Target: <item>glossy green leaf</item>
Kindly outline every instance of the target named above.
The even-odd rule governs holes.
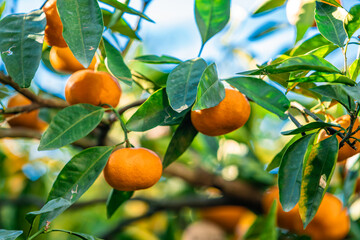
[[[225,95],[225,89],[223,84],[219,80],[215,63],[213,63],[206,68],[202,75],[198,86],[198,90],[196,100],[192,110],[200,110],[209,108],[213,107],[217,105],[224,99]]]
[[[149,17],[142,13],[130,7],[123,3],[118,1],[119,0],[101,0],[101,2],[105,3],[115,8],[127,13],[139,16],[151,22],[155,22],[149,18]]]
[[[89,66],[100,43],[103,31],[103,20],[101,10],[97,0],[67,0],[65,1],[57,1],[57,7],[63,26],[63,37],[77,60],[86,68]]]
[[[278,238],[277,225],[277,202],[274,200],[271,206],[269,213],[265,216],[258,216],[257,218],[250,228],[249,228],[244,237],[244,240],[277,240]]]
[[[51,214],[53,213],[60,210],[61,209],[65,210],[66,209],[71,205],[70,201],[67,200],[63,198],[57,198],[47,202],[39,211],[35,211],[27,213],[25,217],[26,220],[32,225],[36,217],[42,214],[48,214],[48,221],[51,221],[57,217],[57,214]]]
[[[360,74],[360,59],[357,59],[350,65],[349,70],[349,76],[352,80],[356,81],[357,78]]]
[[[117,32],[132,39],[135,39],[140,40],[140,38],[137,34],[131,27],[127,21],[122,18],[115,23],[110,28],[112,32]],[[103,18],[104,26],[108,27],[110,20],[112,16],[112,13],[106,10],[102,9]]]
[[[338,127],[338,125],[337,124],[322,122],[312,122],[300,127],[293,130],[291,130],[285,131],[280,133],[283,135],[293,135],[298,134],[302,132],[312,131],[312,130],[324,128],[329,127]]]
[[[105,63],[108,70],[108,71],[118,79],[122,81],[129,86],[133,85],[132,84],[132,75],[130,70],[125,63],[121,54],[121,53],[104,38],[103,37],[103,41],[105,48],[106,54]]]
[[[0,3],[0,17],[1,17],[3,12],[4,12],[6,5],[6,1],[4,1]]]
[[[308,39],[292,49],[290,53],[290,56],[297,56],[306,54],[313,50],[323,46],[331,44],[331,42],[330,42],[320,34],[316,34],[316,35]]]
[[[248,75],[261,75],[281,73],[296,71],[303,70],[314,70],[322,72],[337,73],[341,73],[341,71],[334,66],[329,62],[322,58],[318,57],[314,55],[304,55],[288,58],[278,63],[276,63],[262,67],[259,69],[242,72],[237,74]]]
[[[3,240],[14,240],[22,234],[24,232],[21,230],[10,230],[0,229],[0,239]]]
[[[308,29],[312,26],[314,19],[315,2],[309,1],[302,4],[301,3],[301,7],[298,12],[298,16],[297,20],[295,24],[296,28],[296,38],[295,42],[297,42],[301,40],[304,36]]]
[[[195,59],[189,60],[181,63],[175,68],[171,72],[168,77],[167,81],[167,85],[166,92],[168,96],[170,105],[176,112],[181,112],[191,107],[191,106],[195,101],[197,93],[197,87],[201,77],[203,73],[207,66],[206,62],[201,58],[197,58]]]
[[[284,120],[287,116],[284,112],[290,107],[290,103],[286,96],[279,90],[260,79],[251,77],[236,77],[224,80],[232,86],[236,88],[242,93],[259,105],[268,110],[274,113]]]
[[[278,152],[269,164],[265,170],[269,172],[280,166],[282,159],[287,149],[296,141],[302,137],[301,135],[296,135],[284,146],[280,152]]]
[[[282,159],[278,175],[278,180],[280,200],[283,210],[287,212],[294,208],[294,207],[298,202],[300,198],[300,190],[302,178],[303,163],[307,158],[310,152],[308,150],[310,145],[310,150],[314,140],[314,134],[310,134],[303,137],[298,140],[288,147]]]
[[[320,58],[324,58],[338,48],[338,46],[333,44],[327,44],[329,45],[324,45],[315,49],[306,54],[314,55]]]
[[[348,38],[344,28],[344,21],[347,15],[347,11],[342,8],[338,8],[325,3],[320,2],[316,2],[315,21],[316,19],[317,26],[321,34],[327,39],[340,47],[344,46],[345,39]]]
[[[120,191],[113,189],[112,190],[107,200],[106,206],[107,212],[107,217],[109,218],[113,217],[112,216],[121,205],[125,202],[131,198],[134,192],[132,191]]]
[[[345,20],[345,29],[347,33],[348,38],[350,38],[360,27],[360,4],[353,6],[350,10],[348,15]]]
[[[7,71],[12,78],[20,87],[25,88],[29,87],[34,76],[38,68],[41,58],[44,33],[46,22],[45,13],[41,10],[37,10],[26,14],[13,14],[7,16],[0,21],[0,47],[1,57],[6,67]]]
[[[360,163],[359,161],[356,161],[355,164],[353,164],[347,172],[344,182],[343,188],[344,194],[344,205],[349,207],[351,204],[351,198],[356,188],[358,177],[359,177]]]
[[[13,93],[4,85],[0,84],[0,99],[2,99],[11,95]]]
[[[341,83],[353,86],[357,83],[350,78],[349,78],[341,74],[331,74],[319,73],[315,73],[309,76],[294,79],[290,79],[289,82],[320,82],[337,83]]]
[[[260,13],[265,13],[273,10],[283,5],[287,1],[285,0],[263,0],[263,1],[259,7],[254,11],[253,16],[256,16],[262,14]]]
[[[178,124],[186,113],[186,111],[179,113],[176,112],[170,107],[165,89],[160,89],[151,95],[139,108],[132,116],[127,122],[126,126],[128,130],[135,131],[146,131],[160,125],[169,125]]]
[[[88,148],[77,154],[64,166],[55,181],[49,194],[47,201],[59,198],[63,198],[67,200],[72,204],[78,200],[88,189],[93,184],[105,166],[110,155],[114,148],[115,147],[103,146],[98,146],[96,147]],[[41,219],[40,226],[44,226],[48,220],[49,216],[57,215],[63,212],[65,209],[61,208],[50,213],[52,215],[46,214],[42,214]]]
[[[145,63],[152,64],[178,64],[182,62],[180,59],[173,57],[165,55],[158,56],[154,55],[142,55],[144,56],[139,56],[134,59],[135,60]]]
[[[347,97],[351,94],[346,93],[349,91],[344,89],[355,90],[358,88],[357,86],[353,87],[348,86],[336,85],[321,85],[323,86],[318,86],[314,88],[309,89],[311,90],[322,95],[336,100],[348,109],[354,109],[355,105],[353,100],[351,97]]]
[[[354,86],[337,86],[343,91],[345,92],[343,93],[345,96],[348,95],[352,98],[356,100],[356,101],[360,101],[360,85],[358,84]],[[345,99],[344,97],[344,99],[343,102]]]
[[[310,154],[304,166],[303,177],[302,177],[300,197],[299,204],[299,212],[305,228],[315,215],[326,191],[328,187],[334,171],[336,164],[337,157],[338,151],[338,141],[335,134],[333,136],[326,139],[314,145],[311,150]]]
[[[195,17],[198,28],[201,35],[202,41],[202,46],[212,37],[223,29],[227,23],[229,19],[230,15],[230,0],[195,0]]]
[[[188,148],[191,144],[198,132],[194,127],[191,122],[190,112],[184,118],[172,137],[172,138],[166,151],[163,162],[163,167],[165,168],[180,157]]]
[[[100,122],[104,114],[105,110],[104,108],[95,106],[88,104],[79,104],[70,106],[58,112],[56,116],[52,120],[48,128],[42,136],[38,150],[45,150],[56,149],[71,143],[89,134]]]

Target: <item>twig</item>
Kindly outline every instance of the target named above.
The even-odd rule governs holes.
[[[302,127],[302,126],[293,115],[288,112],[287,113],[290,119],[296,126],[298,128]],[[305,132],[301,132],[301,135],[304,136],[307,134]]]

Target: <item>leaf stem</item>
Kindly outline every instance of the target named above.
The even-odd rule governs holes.
[[[27,240],[31,240],[35,238],[41,234],[45,232],[45,227],[42,227],[40,230],[31,236],[27,238]]]
[[[350,38],[347,39],[349,40],[347,40],[344,48],[341,48],[344,56],[344,75],[347,75],[347,71],[348,67],[347,62],[347,51],[350,40]]]

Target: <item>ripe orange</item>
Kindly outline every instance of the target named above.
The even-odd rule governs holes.
[[[159,181],[162,174],[162,163],[159,157],[151,150],[144,148],[123,148],[118,150],[117,150],[111,154],[107,163],[104,169],[104,175],[105,179],[110,186],[119,191],[132,191],[149,188]]]
[[[85,69],[83,65],[77,60],[71,51],[69,47],[61,48],[54,46],[53,46],[50,51],[49,59],[52,66],[56,71],[66,73],[73,73],[77,71]],[[96,57],[94,57],[88,69],[94,70],[96,62]]]
[[[47,23],[45,29],[45,34],[44,38],[48,45],[52,46],[63,47],[67,47],[67,45],[64,39],[62,34],[63,30],[63,25],[57,10],[56,4],[57,0],[48,0],[44,6],[42,10],[43,10],[46,16]]]
[[[38,119],[39,110],[33,110],[33,111],[26,113],[22,113],[17,116],[13,117],[11,117],[8,121],[9,125],[12,127],[23,127],[35,129],[38,129],[38,125],[39,117]],[[29,99],[20,94],[16,94],[16,95],[11,97],[8,102],[7,107],[11,107],[22,106],[28,105],[32,103]]]
[[[303,225],[300,217],[298,203],[290,212],[284,212],[279,201],[279,190],[276,186],[268,190],[264,195],[263,200],[263,207],[266,212],[268,212],[274,199],[278,202],[277,216],[278,218],[278,226],[282,228],[287,229],[299,235],[309,235],[312,240],[340,240],[345,238],[350,229],[350,219],[347,212],[347,209],[343,207],[341,201],[332,194],[326,193],[314,218],[308,225],[304,231]]]
[[[98,106],[105,103],[115,107],[118,105],[121,94],[121,88],[117,80],[113,78],[110,74],[103,72],[95,72],[91,70],[81,70],[72,74],[68,80],[65,87],[65,95],[67,102],[71,105],[82,103],[86,103]]]
[[[240,240],[244,238],[245,235],[249,229],[253,224],[255,221],[257,217],[254,213],[249,210],[246,211],[240,218],[235,228],[235,238],[236,240]]]
[[[338,161],[339,162],[343,161],[352,156],[360,152],[360,142],[356,142],[355,146],[357,149],[356,151],[352,148],[346,143],[339,149],[337,162]],[[344,128],[347,129],[350,125],[350,116],[348,115],[344,115],[340,117],[336,119],[335,119],[334,123],[338,124]],[[325,130],[323,130],[319,132],[318,141],[321,141],[331,136],[327,134]],[[359,120],[357,119],[354,124],[353,129],[353,131],[357,129],[359,125]],[[360,138],[360,131],[353,135],[353,137],[358,138]],[[337,138],[339,142],[342,140],[338,135]],[[340,128],[333,127],[335,128],[333,129],[339,130]],[[352,139],[351,142],[353,141]]]
[[[229,205],[227,206],[221,206],[202,208],[200,211],[200,216],[204,219],[212,222],[215,223],[220,226],[225,230],[233,232],[239,221],[248,215],[252,215],[257,216],[249,210],[243,207],[239,206],[233,206]]]
[[[194,127],[200,132],[206,135],[213,136],[217,136],[229,133],[243,126],[247,121],[250,115],[250,105],[248,101],[244,95],[238,91],[233,89],[225,89],[225,97],[217,106],[206,109],[200,110],[195,110],[191,111],[191,120]]]

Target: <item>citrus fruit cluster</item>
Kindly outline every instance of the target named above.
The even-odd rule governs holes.
[[[310,236],[312,240],[340,240],[345,238],[350,229],[350,219],[346,208],[344,208],[340,200],[333,195],[328,193],[325,194],[317,212],[313,219],[304,230],[300,216],[298,203],[291,211],[287,212],[283,210],[279,200],[279,189],[276,187],[272,187],[263,195],[262,206],[267,213],[270,209],[274,200],[277,200],[277,223],[280,228],[286,229],[299,235],[306,235]]]
[[[47,20],[47,25],[45,29],[45,41],[52,47],[50,51],[50,62],[53,68],[59,72],[72,74],[67,81],[65,88],[65,97],[67,102],[71,105],[82,103],[91,104],[97,106],[108,105],[114,108],[118,105],[122,91],[118,81],[109,74],[105,72],[95,72],[96,58],[94,57],[89,67],[85,69],[80,62],[76,59],[71,50],[67,45],[62,35],[63,27],[56,5],[56,0],[49,0],[43,7]],[[124,148],[115,151],[111,154],[104,170],[104,176],[109,185],[115,189],[121,191],[132,191],[147,188],[155,184],[160,178],[162,174],[162,163],[159,157],[155,153],[148,149],[142,148]]]

